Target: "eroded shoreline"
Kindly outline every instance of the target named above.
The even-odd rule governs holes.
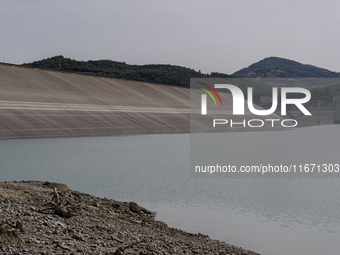
[[[0,220],[1,224],[0,233],[0,254],[7,254],[250,254],[259,254],[220,241],[211,239],[207,235],[190,233],[174,228],[170,228],[163,222],[155,220],[156,213],[148,210],[132,202],[122,202],[94,196],[69,189],[66,185],[57,183],[37,181],[16,181],[12,182],[0,182]],[[54,209],[43,210],[50,205],[56,187],[62,206],[70,211],[70,215],[59,216]]]

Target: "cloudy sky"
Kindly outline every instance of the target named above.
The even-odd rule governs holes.
[[[0,61],[19,64],[57,55],[79,60],[111,59],[117,61],[124,61],[130,64],[171,64],[189,67],[206,73],[215,72],[231,73],[269,56],[278,56],[340,72],[340,1],[336,0],[175,0],[168,1],[160,0],[45,0],[0,0]]]

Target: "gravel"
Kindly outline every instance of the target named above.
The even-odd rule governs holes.
[[[57,183],[36,181],[16,181],[12,182],[0,182],[0,254],[131,254],[233,254],[237,255],[242,254],[252,255],[257,253],[216,240],[213,240],[206,235],[200,233],[195,234],[169,227],[163,222],[154,220],[156,213],[144,208],[133,202],[122,202],[94,196],[69,189],[66,185]],[[59,216],[53,205],[52,199],[56,187],[62,207],[69,212],[68,217]]]

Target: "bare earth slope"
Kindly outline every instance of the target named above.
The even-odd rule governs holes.
[[[0,64],[0,139],[15,138],[56,137],[102,135],[136,134],[145,133],[180,133],[189,131],[189,89],[176,87],[150,84],[141,82],[104,78],[19,67],[12,65]]]
[[[142,82],[96,77],[84,75],[35,69],[0,63],[0,139],[52,137],[87,136],[104,136],[136,134],[173,133],[190,133],[190,93],[188,88],[153,84]],[[209,117],[202,122],[200,112],[194,113],[191,123],[192,130],[196,132],[202,132],[207,125],[204,121],[210,121],[208,126],[212,126],[212,119],[226,116],[225,108],[214,108],[211,100],[209,110]],[[232,109],[233,101],[230,93],[220,93],[226,109]],[[243,117],[248,119],[253,116],[247,110],[244,116],[233,116],[234,121],[242,121]],[[200,93],[191,98],[198,102],[198,109],[200,109]],[[207,132],[215,131],[220,132],[231,131],[223,126],[220,131],[218,128]],[[277,115],[273,114],[267,117],[278,119]],[[247,131],[255,131],[254,127]]]

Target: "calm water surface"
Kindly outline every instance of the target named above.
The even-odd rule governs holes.
[[[337,254],[340,248],[340,179],[234,179],[192,179],[189,172],[190,135],[186,134],[172,135],[150,135],[119,137],[79,138],[14,140],[0,141],[0,168],[1,180],[45,180],[66,183],[70,188],[100,196],[127,201],[134,201],[158,212],[158,219],[166,221],[168,225],[190,231],[208,234],[212,237],[265,254]],[[298,137],[312,138],[321,132],[333,137],[334,144],[322,150],[336,150],[340,141],[338,137],[338,126],[323,126],[294,131]],[[241,136],[241,133],[230,133],[225,136]],[[310,146],[310,150],[316,149]]]

